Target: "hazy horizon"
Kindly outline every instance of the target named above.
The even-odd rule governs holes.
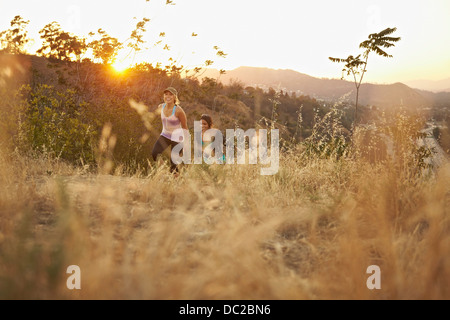
[[[363,84],[388,85],[396,83],[402,83],[414,89],[416,89],[435,92],[450,91],[450,77],[438,80],[432,80],[420,79],[405,81],[380,82],[372,81],[364,81]],[[277,71],[293,71],[308,76],[318,79],[333,80],[341,80],[341,77],[338,76],[334,77],[318,77],[314,75],[291,69],[281,68],[255,67],[253,66],[241,66],[231,69],[224,71],[231,72],[240,68],[255,68],[272,70]],[[207,68],[210,72],[219,73],[219,69],[215,68]],[[344,80],[351,82],[353,80],[349,78]],[[209,76],[208,71],[206,71],[206,76]]]

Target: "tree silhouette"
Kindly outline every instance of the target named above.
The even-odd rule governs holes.
[[[93,50],[93,54],[94,58],[99,59],[105,64],[110,64],[114,62],[118,54],[118,50],[122,48],[123,44],[116,38],[109,36],[102,28],[98,29],[98,34],[102,37],[98,40],[94,40],[87,45]],[[96,34],[92,32],[88,35],[93,36]]]
[[[87,51],[86,39],[78,37],[62,30],[58,22],[54,21],[51,23],[46,25],[43,29],[39,31],[43,40],[42,47],[36,51],[37,53],[46,57],[67,61],[75,60],[80,61],[82,55]]]
[[[361,55],[354,57],[351,55],[345,59],[329,57],[332,62],[345,63],[343,70],[342,69],[343,74],[341,79],[343,79],[346,72],[348,77],[352,73],[356,89],[355,116],[354,121],[357,121],[358,102],[359,96],[359,91],[364,75],[367,70],[367,65],[369,54],[372,52],[383,57],[392,57],[381,48],[389,48],[396,45],[393,43],[400,41],[401,37],[391,37],[389,36],[397,30],[397,28],[388,28],[378,33],[374,33],[369,35],[367,40],[360,43],[359,47],[366,50],[362,53],[365,60],[360,59]]]
[[[357,117],[358,104],[359,94],[359,90],[366,68],[367,61],[362,61],[360,58],[361,55],[354,57],[351,55],[344,59],[328,57],[331,61],[341,63],[345,63],[344,67],[342,70],[342,75],[341,80],[343,80],[345,76],[344,74],[347,73],[347,76],[353,75],[354,82],[356,87],[356,91],[355,114],[355,122]],[[360,76],[359,81],[356,77]]]
[[[28,42],[30,42],[26,28],[30,21],[29,20],[25,21],[21,16],[17,15],[10,23],[11,29],[0,32],[0,49],[6,52],[14,54],[22,54],[26,52],[25,47]]]

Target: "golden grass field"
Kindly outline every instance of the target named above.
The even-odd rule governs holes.
[[[125,175],[119,170],[105,174],[98,174],[43,157],[28,158],[2,148],[0,154],[0,299],[391,299],[450,299],[450,165],[446,162],[439,168],[418,175],[416,169],[405,165],[408,155],[374,162],[357,154],[339,159],[302,156],[301,146],[281,155],[279,172],[272,176],[260,176],[259,165],[212,166],[202,165],[185,166],[177,179],[163,165],[146,174]],[[69,265],[79,265],[81,272],[81,290],[70,290],[65,286],[69,275],[65,272]],[[381,289],[369,290],[365,283],[369,276],[366,272],[369,265],[379,265],[381,272]]]

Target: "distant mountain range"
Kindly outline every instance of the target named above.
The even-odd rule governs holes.
[[[248,67],[240,67],[227,72],[219,77],[219,71],[214,69],[208,69],[201,77],[219,78],[222,83],[227,84],[233,81],[238,81],[247,86],[259,87],[263,89],[269,89],[270,87],[276,90],[282,90],[290,93],[294,92],[298,95],[307,95],[314,98],[329,101],[335,101],[339,99],[347,101],[354,102],[356,95],[355,83],[346,80],[317,78],[292,70],[278,70],[266,68]],[[363,105],[373,105],[381,107],[397,106],[402,105],[417,108],[431,107],[435,103],[435,99],[443,100],[450,105],[450,92],[441,94],[414,89],[402,83],[387,84],[387,85],[363,83],[360,88],[359,102]]]
[[[428,91],[435,92],[450,92],[450,78],[449,78],[437,81],[425,80],[417,80],[405,82],[405,84],[412,88]]]

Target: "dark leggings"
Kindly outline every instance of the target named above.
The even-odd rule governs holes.
[[[173,141],[161,135],[155,143],[152,152],[152,157],[155,162],[159,154],[162,154],[170,145],[170,150],[173,150],[171,149],[179,143],[174,141]],[[176,164],[172,162],[171,156],[169,156],[171,165],[170,166],[170,171],[173,172],[178,172],[178,169]]]

